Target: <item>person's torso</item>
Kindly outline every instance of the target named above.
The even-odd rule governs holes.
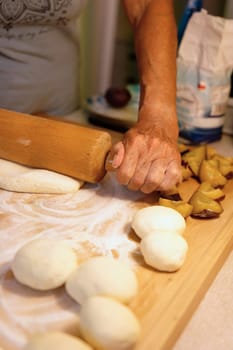
[[[14,28],[18,25],[53,25],[63,25],[73,18],[77,18],[87,0],[0,0],[0,31],[2,35],[6,34],[3,29],[7,31]]]
[[[64,114],[69,112],[77,106],[78,92],[78,50],[77,29],[76,20],[87,0],[0,0],[0,107],[17,110],[29,113],[44,111],[54,114]]]

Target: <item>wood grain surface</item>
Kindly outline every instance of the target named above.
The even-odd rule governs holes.
[[[137,270],[140,288],[138,295],[130,305],[140,320],[142,327],[142,336],[135,350],[169,350],[182,330],[232,248],[233,242],[233,208],[232,204],[233,180],[229,181],[225,188],[226,197],[222,203],[225,212],[218,218],[206,221],[188,218],[185,236],[189,245],[188,257],[180,271],[173,273],[161,273],[147,267],[144,263],[138,247],[139,241],[130,228],[132,216],[139,208],[156,203],[156,194],[146,195],[131,192],[116,183],[114,174],[110,174],[98,185],[85,185],[78,193],[66,195],[38,195],[14,193],[0,191],[0,291],[0,343],[3,350],[17,350],[22,349],[29,335],[35,332],[46,330],[62,329],[73,334],[78,334],[78,323],[79,305],[70,299],[63,287],[50,292],[36,292],[16,282],[10,269],[12,259],[15,253],[24,243],[39,237],[48,237],[56,239],[65,239],[76,251],[80,262],[92,256],[101,255],[108,255],[116,257]],[[182,183],[180,190],[184,198],[188,199],[197,186],[194,180]]]
[[[88,182],[95,183],[101,180],[106,173],[105,166],[105,160],[111,147],[111,136],[107,131],[80,125],[76,123],[67,122],[54,117],[36,116],[0,109],[0,122],[1,126],[0,131],[0,157],[12,161],[31,167],[46,169],[54,171]]]

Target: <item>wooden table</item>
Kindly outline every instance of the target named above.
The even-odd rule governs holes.
[[[140,290],[138,295],[130,305],[140,319],[142,326],[142,337],[135,350],[170,350],[182,330],[227,257],[232,248],[233,240],[233,208],[232,204],[233,186],[233,181],[229,182],[225,189],[226,197],[223,203],[224,211],[220,218],[207,221],[188,218],[185,236],[189,245],[188,256],[182,269],[175,273],[159,273],[145,265],[138,249],[138,240],[130,228],[132,216],[139,208],[157,203],[155,194],[146,196],[128,191],[116,182],[114,176],[107,176],[100,185],[86,185],[79,193],[59,196],[22,194],[0,191],[0,235],[1,239],[0,270],[0,344],[4,350],[18,350],[22,348],[30,334],[39,331],[54,329],[61,329],[74,334],[78,334],[78,320],[79,306],[68,297],[63,288],[48,292],[37,292],[18,284],[15,280],[10,270],[11,261],[18,248],[28,241],[40,237],[48,237],[56,239],[64,239],[77,250],[78,258],[80,262],[91,256],[102,255],[109,255],[120,259],[135,268],[139,277]],[[184,197],[188,198],[196,186],[195,181],[183,183],[181,190]]]

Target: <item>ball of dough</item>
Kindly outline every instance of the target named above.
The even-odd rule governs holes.
[[[188,245],[186,241],[182,236],[178,235],[173,232],[166,232],[158,233],[158,232],[147,236],[143,238],[140,244],[141,251],[145,260],[147,264],[157,269],[157,270],[171,272],[178,270],[184,262],[188,249]]]
[[[126,350],[132,348],[138,340],[140,333],[140,326],[138,321],[133,312],[126,306],[111,298],[98,296],[90,298],[82,305],[80,315],[80,329],[84,339],[96,349],[99,350]]]
[[[141,209],[137,211],[133,218],[131,225],[137,235],[142,238],[154,232],[169,231],[173,231],[179,234],[183,234],[186,227],[186,223],[182,215],[177,211],[171,208],[166,207],[157,205],[158,206],[152,206]]]
[[[77,270],[72,273],[66,283],[66,290],[69,295],[79,303],[82,304],[88,297],[100,295],[112,297],[117,299],[123,303],[129,303],[133,297],[137,294],[138,286],[136,275],[131,269],[121,262],[109,257],[96,257],[88,260],[80,265]]]
[[[77,257],[75,252],[65,241],[61,241],[46,238],[42,239],[36,239],[23,246],[16,254],[13,260],[12,269],[15,278],[21,283],[37,290],[48,290],[59,287],[64,284],[70,275],[77,267]]]
[[[25,350],[93,350],[93,348],[80,339],[77,338],[68,334],[61,332],[57,332],[53,331],[55,332],[47,332],[39,334],[33,335],[29,340],[24,349]]]

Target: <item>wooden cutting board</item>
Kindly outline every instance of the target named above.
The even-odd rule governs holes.
[[[169,350],[181,332],[232,248],[233,242],[233,208],[232,204],[233,188],[233,180],[229,181],[225,188],[226,197],[222,203],[224,210],[223,214],[217,219],[207,220],[187,219],[187,229],[185,235],[189,245],[189,251],[184,266],[176,273],[161,273],[149,268],[145,265],[138,249],[138,240],[130,228],[132,216],[139,208],[156,203],[156,198],[154,194],[146,196],[128,191],[116,183],[113,175],[106,177],[100,185],[86,185],[82,190],[75,194],[57,196],[53,195],[42,195],[20,194],[0,191],[0,234],[1,238],[0,269],[0,344],[4,350],[20,350],[31,333],[44,330],[61,329],[74,334],[78,334],[78,320],[79,306],[68,297],[63,287],[51,292],[37,292],[20,285],[15,281],[10,269],[10,263],[17,249],[30,239],[44,236],[56,239],[65,239],[77,250],[79,262],[89,257],[99,255],[111,255],[122,260],[137,269],[140,287],[138,295],[130,305],[140,320],[142,327],[142,333],[141,338],[135,350]],[[197,185],[194,180],[182,183],[181,194],[187,199],[195,189]]]
[[[233,208],[232,204],[233,192],[233,180],[227,185],[225,190],[227,194],[226,198],[223,203],[224,211],[223,215],[217,219],[211,220],[198,220],[189,218],[187,221],[187,228],[185,236],[189,245],[189,251],[187,259],[181,270],[175,273],[168,274],[158,273],[152,278],[153,273],[146,268],[140,267],[141,293],[138,298],[134,301],[133,305],[139,317],[143,319],[143,334],[140,342],[135,350],[161,349],[166,350],[171,349],[177,338],[181,333],[196,308],[233,247]],[[190,190],[189,186],[191,183],[184,183],[183,189],[183,193],[187,194]]]

